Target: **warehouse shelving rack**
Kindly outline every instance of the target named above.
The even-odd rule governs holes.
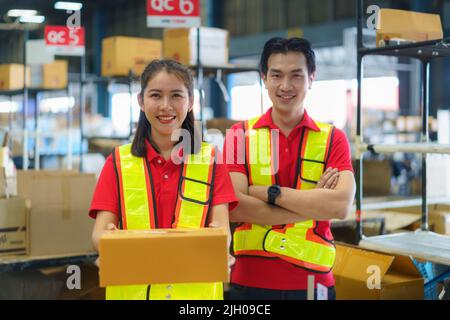
[[[205,124],[204,110],[205,106],[203,94],[203,82],[204,78],[214,76],[217,78],[219,73],[220,77],[232,74],[244,72],[259,72],[258,68],[254,66],[233,65],[231,64],[220,66],[210,66],[199,64],[188,67],[194,72],[197,82],[197,89],[199,90],[200,106],[200,119],[204,130]],[[88,84],[93,83],[99,85],[120,84],[127,85],[130,96],[132,98],[132,84],[139,81],[139,77],[130,71],[128,76],[98,77],[83,80],[83,84]],[[130,100],[129,110],[130,114],[130,130],[128,136],[86,136],[83,129],[81,130],[82,134],[82,141],[87,139],[91,140],[96,139],[129,140],[130,140],[134,133],[134,120],[132,116],[132,101]],[[84,117],[84,106],[81,112],[81,118]],[[80,123],[83,124],[83,120],[80,118]]]
[[[357,186],[356,203],[357,225],[357,237],[361,247],[378,251],[406,255],[438,264],[450,266],[450,238],[429,232],[428,218],[427,179],[427,154],[450,154],[450,145],[443,145],[430,143],[428,122],[429,114],[429,87],[430,65],[433,59],[450,58],[450,38],[371,49],[363,46],[363,13],[364,0],[358,0],[357,11],[357,27],[358,31],[357,44],[357,80],[358,84],[357,103],[356,156],[358,163],[355,169]],[[410,58],[414,58],[420,61],[422,66],[421,97],[422,122],[421,143],[417,143],[393,145],[371,145],[364,143],[362,131],[362,106],[361,95],[363,72],[363,58],[369,55],[381,55]],[[422,154],[422,199],[421,203],[422,213],[421,230],[411,233],[406,233],[368,237],[364,237],[362,225],[362,198],[363,154],[367,152],[391,154],[397,152],[404,152]]]
[[[23,96],[22,119],[23,153],[22,151],[22,166],[23,170],[28,170],[30,161],[28,149],[28,140],[29,136],[27,126],[27,120],[29,96],[33,95],[36,103],[35,122],[35,130],[30,136],[35,138],[35,143],[34,158],[35,162],[34,167],[36,170],[40,169],[40,158],[39,141],[40,135],[38,134],[39,112],[38,94],[45,92],[66,92],[67,96],[69,96],[69,84],[64,88],[55,89],[39,88],[30,88],[25,80],[23,89],[8,91],[0,91],[0,95],[9,96],[11,101],[12,97],[19,95]],[[68,140],[68,165],[69,169],[72,169],[72,140],[70,137],[70,130],[72,126],[73,119],[71,110],[69,110],[67,115],[68,117],[68,128],[67,128],[69,137]],[[84,95],[82,83],[85,76],[85,55],[83,54],[80,58],[80,77],[79,81],[80,87],[80,108],[83,108],[82,100]],[[25,79],[27,78],[26,71],[28,65],[27,58],[27,48],[26,44],[29,39],[29,30],[24,28],[23,47],[23,54],[24,78]],[[80,149],[80,158],[82,155],[83,141],[81,138]],[[82,120],[80,116],[80,130],[82,136]]]
[[[30,269],[36,269],[60,266],[65,265],[72,265],[87,262],[94,263],[98,257],[98,254],[95,252],[77,253],[69,254],[51,255],[38,257],[26,256],[27,255],[19,256],[14,256],[0,257],[0,273],[5,272],[13,272],[24,271]]]
[[[89,136],[84,134],[84,126],[85,104],[85,100],[83,95],[81,98],[80,123],[81,140],[80,153],[80,172],[84,171],[83,170],[83,155],[84,151],[83,146],[83,142],[86,140],[104,139],[117,140],[129,140],[133,134],[133,102],[130,100],[129,110],[130,114],[130,130],[127,136]],[[88,79],[84,78],[81,80],[83,85],[89,84],[104,85],[116,84],[120,84],[128,86],[128,92],[132,98],[132,87],[133,83],[139,81],[138,77],[134,75],[130,71],[128,76],[100,77],[93,77]]]
[[[214,76],[217,80],[232,74],[248,72],[257,72],[260,78],[260,82],[262,82],[259,69],[255,66],[234,65],[230,64],[221,66],[214,66],[202,65],[200,61],[198,61],[196,66],[190,66],[190,69],[194,71],[197,79],[197,88],[199,92],[200,102],[200,120],[202,124],[202,129],[204,133],[206,126],[206,120],[204,115],[205,101],[203,94],[203,78],[208,77]],[[262,109],[262,97],[263,99],[262,88],[261,90],[261,111]]]
[[[215,75],[217,79],[234,73],[249,72],[257,72],[260,78],[260,82],[262,87],[262,81],[259,70],[257,66],[242,66],[229,64],[220,66],[212,66],[204,65],[201,61],[201,29],[200,26],[197,30],[197,62],[195,66],[189,66],[195,73],[197,80],[197,88],[199,92],[200,108],[200,119],[202,127],[202,133],[204,133],[206,128],[206,120],[204,116],[205,100],[203,96],[203,84],[205,76]],[[261,88],[261,112],[263,108],[263,101],[262,103],[263,95]]]
[[[22,157],[22,166],[28,168],[30,158],[28,152],[28,137],[34,138],[36,142],[34,146],[34,167],[36,170],[40,169],[40,158],[47,156],[57,156],[57,154],[41,154],[38,139],[47,134],[52,135],[48,133],[39,133],[39,116],[40,112],[39,107],[39,96],[41,93],[58,92],[65,92],[68,97],[69,95],[69,91],[68,86],[64,88],[55,89],[39,88],[25,88],[21,90],[0,91],[0,96],[6,96],[10,98],[11,103],[14,96],[27,96],[29,101],[30,95],[35,102],[36,106],[34,117],[34,131],[29,134],[27,129],[27,133],[25,134],[27,120],[26,119],[24,109],[22,112],[22,120],[23,122],[22,133],[24,140],[24,146],[27,139],[27,145],[25,150],[25,145],[23,152]],[[10,120],[8,128],[8,132],[12,132],[12,123]],[[69,127],[71,122],[70,116],[68,113],[68,125]],[[10,119],[12,119],[12,110],[9,114]],[[25,95],[24,90],[28,91]]]
[[[98,255],[96,252],[87,252],[85,253],[75,253],[63,255],[43,256],[33,256],[27,255],[0,257],[0,273],[4,272],[23,271],[28,269],[32,269],[65,265],[86,262],[94,262]],[[0,95],[9,96],[11,101],[12,97],[18,95],[23,96],[22,118],[23,122],[22,130],[23,140],[23,149],[22,164],[23,170],[28,170],[29,164],[28,141],[27,119],[29,95],[31,94],[36,96],[42,92],[48,92],[65,91],[69,94],[69,86],[59,89],[29,88],[26,80],[27,54],[26,43],[29,38],[29,29],[24,29],[23,57],[24,73],[24,84],[23,89],[7,91],[0,91]],[[83,82],[85,78],[85,70],[86,58],[84,53],[80,58],[80,73],[79,78],[80,92],[80,108],[82,109],[84,105],[83,103],[84,99]],[[83,133],[82,110],[80,110],[80,130],[81,134],[80,149],[80,164],[82,164],[83,144]],[[38,125],[39,111],[39,106],[36,98],[35,127],[35,132],[30,136],[34,136],[37,141],[40,136],[36,130]],[[71,170],[72,168],[72,161],[71,138],[69,137],[68,163]],[[68,126],[69,134],[72,127],[72,121],[73,119],[72,112],[69,108],[68,115]],[[39,147],[37,142],[35,146],[35,162],[38,161],[38,166],[34,168],[39,170]],[[11,113],[10,115],[9,128],[11,128]],[[82,166],[79,170],[82,171]]]

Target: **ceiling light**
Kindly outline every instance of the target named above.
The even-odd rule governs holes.
[[[9,10],[7,14],[10,17],[16,17],[29,16],[33,16],[37,14],[37,11],[35,10],[29,10],[15,9],[11,9],[13,10]]]
[[[82,9],[83,5],[82,3],[72,2],[63,2],[59,1],[55,3],[54,8],[60,10],[65,10],[78,11]]]
[[[43,16],[21,16],[19,20],[20,22],[25,23],[37,23],[39,24],[44,22],[45,21],[45,17]]]

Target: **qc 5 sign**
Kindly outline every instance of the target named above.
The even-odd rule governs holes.
[[[84,54],[85,50],[85,33],[83,27],[76,27],[54,26],[45,26],[45,36],[46,46],[48,50],[57,55],[75,56],[79,56]]]
[[[200,10],[200,0],[147,0],[147,26],[150,27],[170,28],[189,27],[198,27],[201,25]]]

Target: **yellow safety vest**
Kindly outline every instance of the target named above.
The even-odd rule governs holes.
[[[243,224],[236,228],[233,237],[234,252],[236,256],[257,256],[269,258],[280,258],[297,266],[318,273],[327,273],[331,271],[335,260],[335,247],[332,240],[327,239],[316,232],[318,221],[310,220],[294,224],[281,226],[266,226],[247,224]],[[301,139],[299,160],[297,164],[297,172],[295,188],[301,190],[314,189],[324,171],[329,153],[334,127],[330,125],[316,122],[320,132],[304,128]],[[246,166],[248,171],[249,185],[269,186],[277,183],[274,164],[275,159],[272,151],[274,148],[270,128],[253,129],[254,125],[258,122],[260,117],[244,122],[246,134]]]
[[[120,209],[119,222],[119,228],[129,230],[143,230],[154,229],[158,227],[156,208],[156,204],[150,167],[147,159],[133,156],[131,152],[131,143],[115,149],[113,156],[116,174],[118,180]],[[174,222],[171,228],[204,228],[211,202],[215,164],[215,148],[209,144],[203,143],[199,153],[186,156],[183,166],[183,170],[180,179]],[[137,285],[129,286],[109,286],[106,290],[106,300],[223,300],[223,283],[191,283],[183,284],[177,283],[175,284]]]

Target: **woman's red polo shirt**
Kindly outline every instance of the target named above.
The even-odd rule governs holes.
[[[157,214],[159,223],[158,228],[171,228],[174,215],[177,196],[178,187],[181,171],[180,165],[174,164],[170,158],[167,162],[147,141],[147,155],[154,184]],[[93,197],[89,213],[90,217],[95,218],[98,211],[108,211],[117,214],[119,210],[118,201],[118,192],[117,183],[112,156],[109,156],[106,161],[98,180]],[[216,164],[212,202],[212,206],[223,204],[229,204],[230,212],[238,203],[226,165],[222,164]]]

